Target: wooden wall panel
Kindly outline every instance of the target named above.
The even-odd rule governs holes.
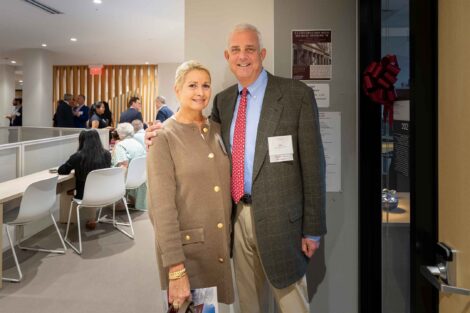
[[[119,82],[120,74],[120,66],[114,66],[114,82],[115,88],[113,97],[121,94],[120,86]]]
[[[99,85],[100,87],[99,80],[100,75],[91,76],[93,77],[94,90],[93,88],[93,96],[94,102],[100,101],[101,100],[100,96]]]
[[[89,73],[88,66],[82,66],[71,65],[67,66],[53,66],[53,107],[55,112],[56,107],[55,104],[61,99],[66,92],[74,95],[83,94],[86,96],[86,103],[91,104],[96,101],[103,100],[109,102],[114,120],[118,122],[121,112],[127,110],[128,99],[133,96],[137,96],[141,98],[142,106],[142,113],[145,121],[153,121],[155,117],[155,110],[153,102],[158,90],[158,67],[154,65],[106,65],[103,69],[102,75],[92,77]]]
[[[108,96],[108,100],[113,98],[114,95],[113,90],[113,67],[111,66],[107,66],[107,72],[108,78],[107,76]]]
[[[72,89],[71,72],[71,67],[67,65],[65,73],[66,77],[65,82],[66,86],[66,90],[68,93],[72,93]]]
[[[106,72],[107,68],[103,68],[102,74],[100,76],[100,98],[101,100],[105,100],[107,96],[106,87],[107,83],[106,85],[107,74]]]
[[[72,69],[73,83],[73,94],[76,96],[78,96],[79,92],[79,68],[78,66],[74,66]]]
[[[64,73],[65,71],[65,67],[59,67],[59,99],[62,99],[65,92],[64,93],[65,89],[64,87],[65,81]]]

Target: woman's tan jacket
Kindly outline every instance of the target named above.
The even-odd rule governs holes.
[[[218,290],[218,302],[232,303],[234,299],[229,253],[230,245],[230,220],[232,204],[230,193],[230,164],[220,135],[220,125],[212,121],[201,128],[194,124],[184,124],[177,122],[173,117],[165,122],[164,127],[153,140],[147,159],[149,213],[155,231],[157,258],[162,288],[167,290],[168,282],[168,267],[183,262],[188,273],[191,289],[216,286]]]

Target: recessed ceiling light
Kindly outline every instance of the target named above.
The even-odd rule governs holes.
[[[23,83],[23,80],[19,80],[19,83]]]
[[[43,47],[47,47],[47,44],[43,43],[40,45]]]
[[[77,40],[77,38],[70,38],[70,41],[76,42]]]
[[[12,65],[13,64],[14,64],[18,63],[14,60],[11,60]]]
[[[97,4],[101,4],[103,2],[100,0],[93,0],[93,3]]]
[[[146,65],[150,64],[148,63],[150,62],[145,62]]]

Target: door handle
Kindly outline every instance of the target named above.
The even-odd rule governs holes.
[[[470,295],[470,290],[468,289],[448,285],[442,282],[439,276],[440,274],[438,267],[430,266],[421,266],[420,271],[423,276],[436,288],[441,292],[445,293],[449,293],[465,295]]]
[[[457,287],[457,277],[456,273],[457,265],[457,250],[453,249],[447,245],[441,242],[437,244],[437,251],[438,266],[421,266],[420,271],[423,276],[435,287],[441,292],[464,295],[470,296],[470,289]]]

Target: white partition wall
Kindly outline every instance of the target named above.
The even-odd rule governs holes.
[[[78,139],[79,133],[84,129],[56,128],[16,127],[0,127],[0,182],[7,181],[22,176],[30,174],[50,168],[59,166],[65,162],[78,148]],[[109,149],[109,132],[106,128],[98,130],[102,142],[105,149]]]

